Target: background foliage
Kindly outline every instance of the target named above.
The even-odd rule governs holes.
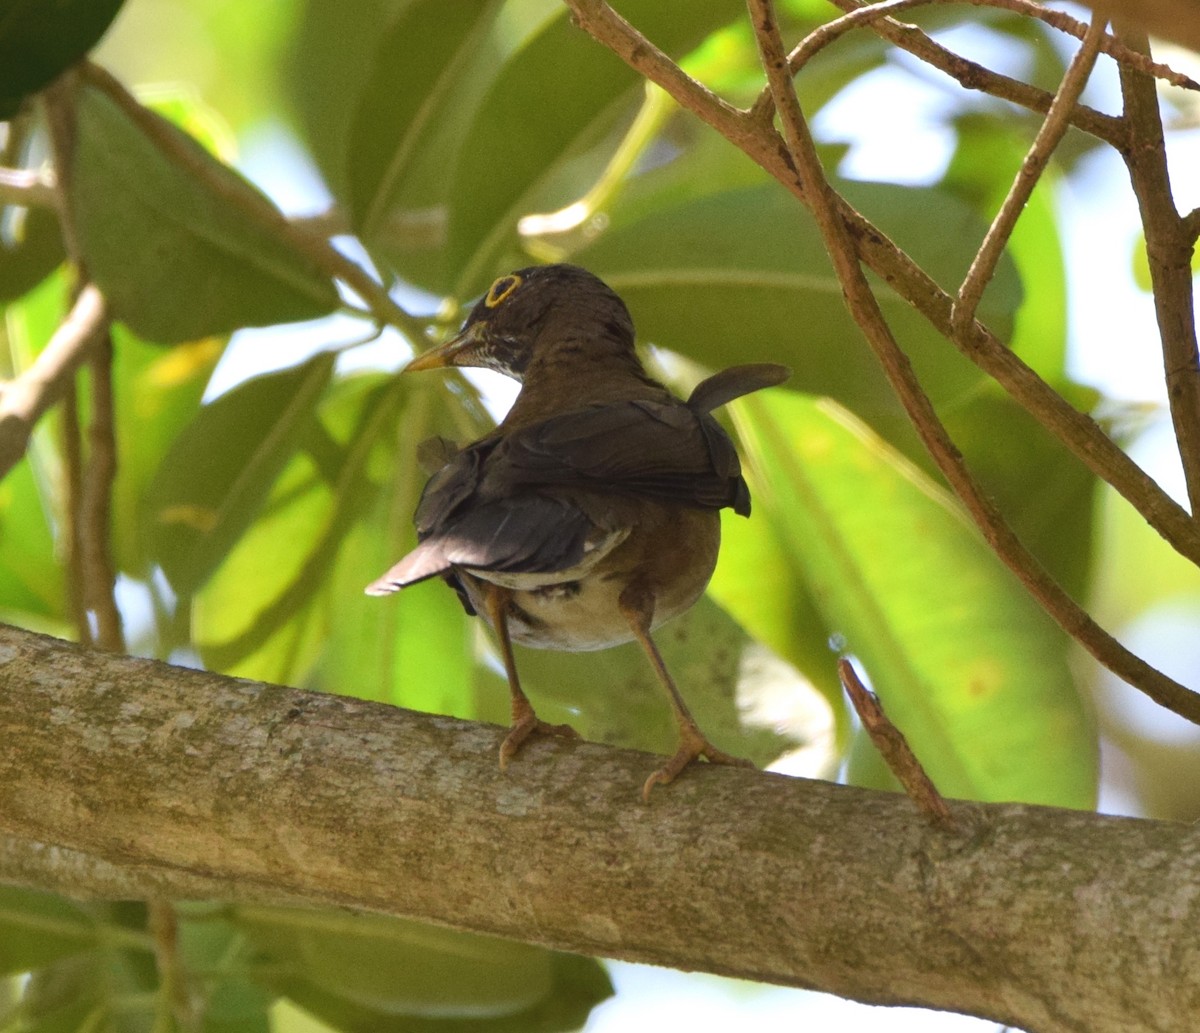
[[[233,6],[208,0],[129,0],[95,59],[121,80],[86,70],[41,106],[17,103],[92,47],[105,25],[42,35],[44,61],[0,92],[10,98],[3,165],[40,170],[52,149],[62,213],[11,191],[0,228],[1,372],[27,370],[69,310],[78,275],[61,261],[72,250],[111,303],[116,469],[106,527],[128,648],[225,672],[468,717],[503,721],[507,697],[488,645],[448,591],[433,583],[380,602],[361,588],[413,544],[410,517],[423,482],[415,447],[433,433],[468,440],[489,424],[476,381],[392,375],[406,355],[452,328],[495,275],[539,260],[569,260],[592,268],[627,300],[652,363],[682,392],[706,370],[745,361],[786,361],[795,371],[788,387],[731,407],[756,502],[753,520],[728,519],[720,568],[704,603],[662,631],[663,648],[701,722],[725,748],[797,771],[882,786],[890,780],[852,720],[833,671],[835,650],[854,654],[942,792],[959,797],[1095,806],[1099,735],[1090,700],[1097,675],[985,544],[946,492],[848,314],[813,221],[781,186],[572,25],[557,0],[305,0]],[[336,1030],[553,1030],[577,1027],[609,987],[596,963],[392,921],[212,905],[179,908],[172,956],[143,905],[84,906],[28,891],[1,891],[0,962],[8,975],[6,1030],[128,1029],[285,1030],[316,1028],[276,1004],[284,997]],[[1141,523],[1116,513],[1095,478],[904,301],[883,291],[884,312],[971,466],[1039,560],[1082,601],[1118,562],[1131,597],[1120,618],[1196,592],[1195,570],[1172,555],[1131,561],[1158,548]],[[97,622],[70,544],[82,471],[80,428],[99,420],[94,364],[61,419],[42,420],[27,455],[0,483],[0,620],[84,638]],[[960,281],[1040,119],[990,98],[955,92],[944,121],[957,143],[942,177],[924,185],[838,181],[839,190],[950,290]],[[1046,381],[1082,407],[1103,413],[1103,399],[1070,380],[1059,187],[1098,142],[1074,132],[1031,202],[979,314]],[[587,658],[525,652],[518,662],[543,717],[571,721],[586,737],[663,751],[671,745],[672,721],[635,646]],[[696,77],[739,105],[752,103],[763,83],[745,10],[728,0],[625,0],[620,11]],[[975,22],[1029,81],[1053,92],[1065,67],[1063,46],[1041,22],[994,10],[937,7],[913,16],[932,32]],[[855,32],[821,55],[798,80],[808,115],[895,59],[878,36]],[[376,270],[408,313],[380,337],[366,299],[338,289],[321,234]],[[235,171],[267,169],[273,194],[303,182],[307,218],[289,226],[261,192]],[[780,4],[794,40],[831,16],[819,0]],[[0,22],[0,53],[28,42],[27,24]],[[1195,796],[1156,801],[1168,816],[1193,816]],[[836,169],[846,147],[827,138],[822,155]],[[310,321],[279,333],[245,329]]]

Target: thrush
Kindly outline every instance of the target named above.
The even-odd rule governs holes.
[[[447,367],[484,367],[502,372],[523,385],[510,411],[494,431],[452,455],[429,479],[415,513],[418,545],[365,590],[380,596],[438,576],[455,588],[469,613],[482,615],[496,633],[511,693],[512,725],[499,753],[502,769],[533,733],[574,735],[572,728],[540,721],[521,686],[511,643],[546,649],[587,652],[637,640],[669,696],[681,737],[677,752],[643,785],[643,798],[700,758],[719,764],[749,765],[711,745],[696,725],[650,634],[655,628],[694,605],[710,580],[718,556],[722,507],[748,517],[751,498],[732,442],[711,412],[734,398],[786,380],[789,370],[774,364],[737,365],[702,381],[684,402],[647,374],[636,354],[634,324],[622,299],[597,277],[577,266],[561,264],[522,269],[497,279],[471,311],[459,335],[410,362],[405,372]]]

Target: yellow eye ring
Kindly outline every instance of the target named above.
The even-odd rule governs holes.
[[[522,283],[522,278],[514,274],[510,274],[501,277],[494,281],[484,299],[484,303],[487,308],[495,308],[508,298]]]

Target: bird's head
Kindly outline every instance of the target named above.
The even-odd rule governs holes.
[[[566,263],[521,269],[498,278],[472,310],[460,332],[446,343],[417,357],[406,368],[406,372],[454,366],[490,368],[523,382],[528,368],[553,352],[561,354],[573,349],[593,355],[598,351],[635,362],[633,322],[624,303],[603,281],[581,268]]]

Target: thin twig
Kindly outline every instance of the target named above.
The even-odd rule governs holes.
[[[974,321],[979,302],[1025,206],[1068,127],[1070,116],[1091,74],[1107,22],[1097,15],[1089,27],[1083,43],[1068,67],[1046,117],[978,251],[960,288],[951,311],[951,327],[956,336],[963,336]]]
[[[796,94],[771,0],[747,0],[762,60],[774,95],[787,145],[843,289],[849,309],[867,339],[926,448],[998,557],[1011,569],[1052,618],[1102,664],[1170,710],[1200,725],[1200,695],[1159,672],[1108,635],[1055,581],[1013,533],[994,504],[976,484],[919,383],[906,356],[897,345],[863,271],[835,194],[828,183]]]
[[[1129,48],[1119,38],[1106,33],[1100,37],[1099,50],[1115,60],[1175,86],[1190,90],[1200,90],[1200,83],[1162,63],[1153,61],[1145,54]],[[1083,41],[1092,22],[1083,22],[1064,12],[1047,8],[1035,0],[965,0],[973,4],[1008,10],[1037,19],[1064,33]]]
[[[933,823],[948,830],[957,830],[958,825],[944,799],[913,752],[902,732],[888,718],[877,696],[863,685],[851,661],[844,657],[839,659],[837,666],[840,681],[869,736],[893,774],[921,812]]]
[[[79,396],[73,379],[68,382],[63,395],[59,421],[62,438],[63,477],[60,495],[62,511],[59,516],[62,525],[67,577],[67,601],[80,645],[88,646],[92,645],[92,625],[88,619],[87,602],[83,590],[83,547],[75,514],[79,512],[79,500],[83,493],[83,442],[79,427]]]
[[[1044,115],[1048,111],[1054,95],[1039,88],[993,71],[978,63],[964,58],[938,43],[917,27],[887,17],[871,23],[871,30],[922,61],[955,79],[965,89],[979,91]],[[1071,123],[1080,129],[1115,146],[1119,146],[1123,139],[1123,128],[1120,119],[1099,112],[1085,105],[1077,105],[1071,117]],[[852,13],[866,5],[858,0],[830,0],[837,8]]]
[[[1191,263],[1194,239],[1186,222],[1178,214],[1172,192],[1155,81],[1145,74],[1123,65],[1119,68],[1125,120],[1129,129],[1130,145],[1122,152],[1140,212],[1162,350],[1168,398],[1192,513],[1200,513],[1200,362],[1194,314],[1194,290]],[[1122,27],[1119,32],[1134,48],[1149,49],[1145,35]]]
[[[113,401],[112,368],[113,349],[111,335],[106,328],[89,362],[91,405],[88,439],[89,446],[78,507],[74,515],[78,527],[81,556],[82,595],[89,611],[95,615],[95,646],[113,652],[125,652],[125,642],[121,616],[115,598],[115,572],[111,557],[110,510],[112,489],[117,469],[117,452],[114,427],[115,417]]]
[[[80,292],[70,312],[31,366],[16,378],[0,385],[0,480],[20,460],[26,449],[32,429],[47,409],[63,398],[75,375],[102,338],[107,326],[108,312],[104,297],[94,285],[88,284]]]
[[[841,200],[840,212],[863,261],[972,361],[994,379],[1048,431],[1066,445],[1095,475],[1110,484],[1179,553],[1200,565],[1200,530],[1189,514],[1110,439],[1092,418],[1074,408],[996,336],[979,325],[966,339],[952,337],[950,326],[951,297],[882,231]],[[602,0],[565,0],[580,26],[646,78],[658,84],[679,103],[739,148],[803,202],[805,190],[797,177],[785,145],[773,128],[770,117],[760,121],[731,105],[683,72],[672,60]],[[1118,128],[1114,134],[1124,139],[1119,120],[1110,119]]]
[[[110,98],[159,149],[239,212],[273,233],[311,261],[326,275],[340,280],[356,293],[380,323],[395,326],[414,342],[424,342],[426,323],[411,315],[395,302],[384,287],[363,269],[340,252],[322,235],[312,232],[301,223],[289,221],[265,196],[236,179],[214,175],[213,164],[186,145],[169,124],[149,111],[112,75],[95,64],[85,62],[79,66],[84,80]]]

